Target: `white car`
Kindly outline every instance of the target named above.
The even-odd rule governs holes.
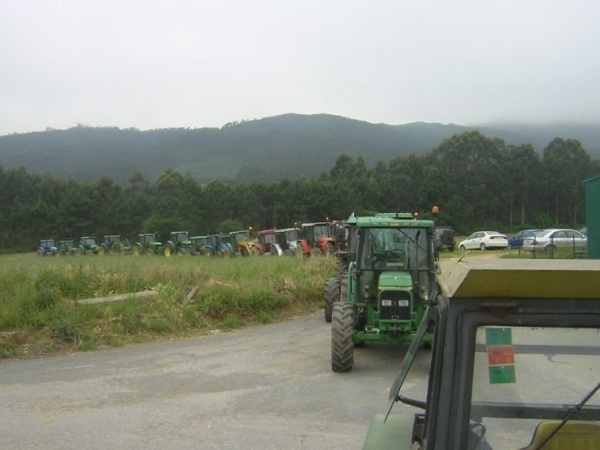
[[[552,251],[558,247],[578,249],[585,248],[587,247],[587,236],[577,230],[569,229],[546,229],[535,232],[533,236],[525,238],[524,237],[522,249],[528,251],[540,250],[547,251]]]
[[[507,248],[509,244],[508,243],[507,236],[496,231],[479,231],[475,232],[466,239],[460,242],[458,248],[462,250],[480,249],[483,250],[496,248],[497,249]]]

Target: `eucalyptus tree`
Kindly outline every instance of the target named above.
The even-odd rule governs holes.
[[[583,181],[593,174],[591,167],[591,159],[578,140],[570,139],[554,138],[543,151],[543,168],[547,210],[554,219],[557,225],[562,223],[574,226],[584,222],[584,192]]]
[[[508,215],[509,196],[507,192],[507,186],[508,182],[505,175],[504,164],[506,160],[506,150],[504,141],[496,138],[489,138],[476,131],[455,135],[451,138],[445,140],[435,149],[430,153],[432,163],[437,166],[440,186],[437,190],[442,189],[447,200],[447,208],[453,211],[462,218],[465,225],[470,228],[491,226],[505,221]]]

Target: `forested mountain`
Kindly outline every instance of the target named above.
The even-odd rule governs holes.
[[[37,240],[44,237],[65,238],[118,233],[133,240],[141,232],[157,232],[163,242],[171,231],[184,230],[200,235],[251,227],[255,230],[276,227],[282,228],[327,218],[347,219],[351,213],[366,214],[385,211],[419,212],[425,218],[433,205],[440,206],[440,220],[464,234],[483,228],[507,232],[521,228],[538,228],[562,225],[576,228],[586,223],[584,181],[600,174],[600,159],[592,159],[578,140],[555,138],[539,154],[530,144],[516,145],[472,131],[453,135],[431,150],[421,154],[397,155],[387,161],[368,165],[363,157],[341,153],[332,165],[318,164],[319,175],[313,179],[304,177],[270,181],[231,183],[214,180],[204,184],[193,176],[166,168],[151,182],[138,173],[133,173],[125,185],[117,184],[109,176],[79,182],[28,171],[23,168],[0,168],[0,251],[35,248]]]
[[[22,167],[29,172],[43,172],[64,180],[95,181],[106,175],[118,184],[125,185],[134,173],[140,173],[146,180],[153,181],[167,168],[192,177],[202,184],[215,179],[236,183],[317,177],[322,172],[331,169],[339,155],[345,154],[354,158],[361,156],[367,164],[373,165],[380,161],[387,162],[393,158],[410,154],[421,155],[440,145],[443,140],[456,134],[477,130],[488,137],[497,137],[512,145],[530,144],[540,153],[553,138],[577,139],[593,158],[600,156],[600,127],[592,126],[533,127],[510,125],[495,127],[474,127],[421,123],[401,125],[376,124],[330,115],[285,115],[237,123],[229,123],[220,128],[140,130],[132,129],[77,127],[69,129],[0,136],[0,165],[6,169]]]

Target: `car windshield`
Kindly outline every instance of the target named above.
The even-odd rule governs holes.
[[[513,449],[527,447],[531,441],[537,426],[544,420],[560,421],[593,390],[600,380],[600,328],[556,328],[479,326],[476,332],[476,343],[474,359],[471,404],[471,421],[481,424],[486,428],[485,438],[493,449]],[[579,414],[574,416],[574,420],[588,419],[597,421],[600,414],[600,391],[591,396]]]

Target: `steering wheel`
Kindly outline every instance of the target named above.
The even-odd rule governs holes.
[[[387,258],[391,257],[392,258],[404,258],[405,256],[405,252],[401,250],[397,249],[389,249],[384,251],[384,257]]]

